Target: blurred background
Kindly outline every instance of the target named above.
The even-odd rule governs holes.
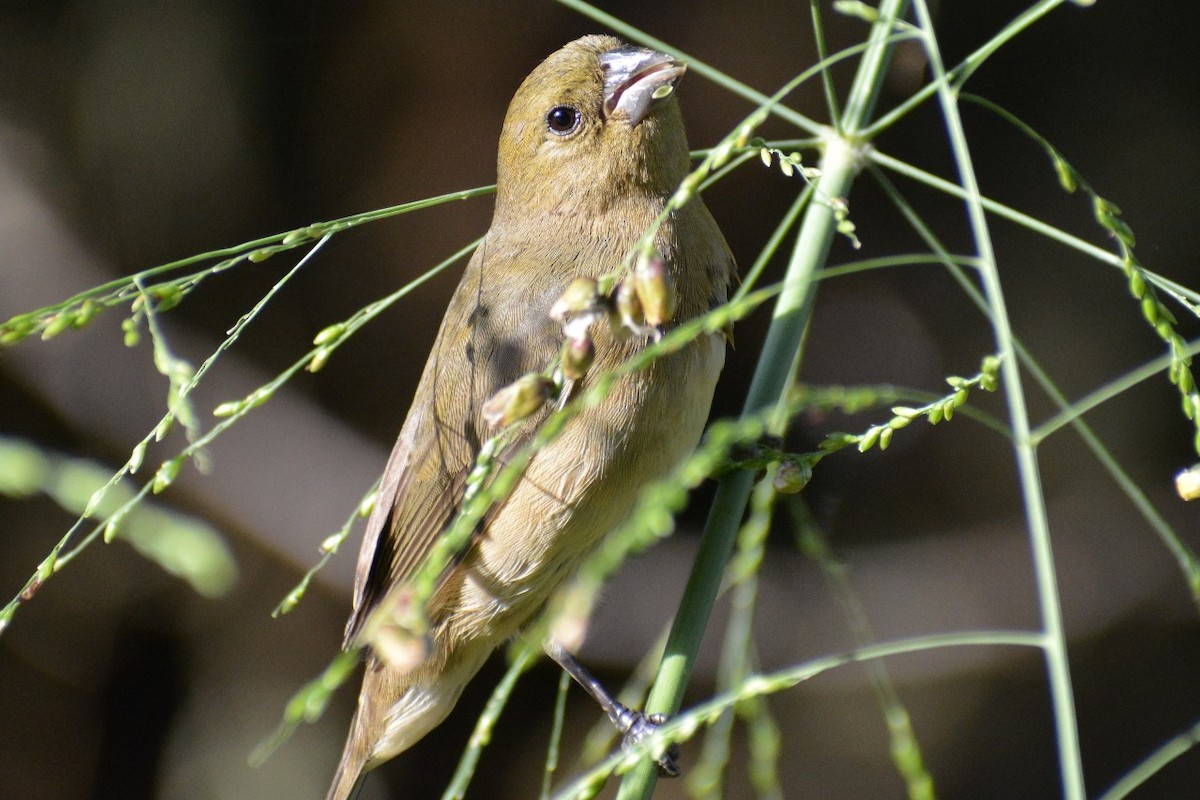
[[[550,2],[368,3],[97,0],[0,4],[0,319],[140,269],[319,221],[492,182],[499,125],[514,87],[543,56],[599,25]],[[199,594],[120,542],[94,546],[40,591],[0,637],[0,796],[26,798],[322,798],[342,746],[358,683],[259,769],[247,766],[249,751],[275,727],[288,697],[338,650],[359,531],[288,617],[269,617],[383,467],[458,270],[450,270],[361,332],[318,374],[299,377],[211,448],[210,474],[185,467],[178,484],[154,503],[219,529],[237,569],[226,593]],[[1134,228],[1143,264],[1188,286],[1200,285],[1195,210],[1200,204],[1200,87],[1189,51],[1199,31],[1191,4],[1102,2],[1089,9],[1065,6],[997,53],[968,84],[1044,133]],[[1011,453],[1003,439],[970,420],[906,429],[886,452],[827,459],[803,498],[843,559],[878,639],[985,627],[1036,629],[1038,609]],[[1039,450],[1062,592],[1089,793],[1097,794],[1161,743],[1200,718],[1200,626],[1185,583],[1168,551],[1074,434],[1061,430]],[[942,798],[1057,797],[1058,776],[1043,662],[1035,652],[976,647],[888,661]],[[163,414],[167,383],[154,369],[149,345],[122,347],[119,312],[107,312],[86,329],[0,352],[0,436],[116,469]],[[245,395],[304,353],[314,333],[406,282],[486,230],[492,202],[486,197],[373,224],[337,237],[268,306],[196,395],[200,410]],[[989,327],[941,268],[925,266],[867,273],[821,285],[802,378],[813,383],[893,383],[941,393],[946,374],[971,375],[994,346]],[[1075,399],[1162,352],[1117,271],[1000,220],[994,223],[998,258],[1015,329],[1067,396]],[[893,798],[905,793],[889,759],[885,726],[862,668],[840,669],[770,699],[783,733],[781,773],[786,798]],[[817,60],[806,6],[770,0],[718,4],[606,2],[603,8],[767,93]],[[582,654],[604,679],[620,683],[675,610],[703,518],[707,491],[699,491],[674,538],[627,565],[607,595]],[[1185,542],[1198,549],[1197,512],[1173,496],[1172,475],[1196,459],[1174,389],[1159,375],[1090,413],[1086,419]],[[758,646],[764,670],[854,646],[839,605],[783,526],[773,536],[760,599]],[[1063,194],[1044,153],[988,111],[963,109],[982,188],[989,196],[1107,247],[1084,196]],[[473,797],[524,798],[536,795],[558,673],[543,663],[521,685],[480,765]],[[292,253],[213,278],[161,321],[175,353],[198,365],[244,312],[296,262]],[[475,681],[449,721],[371,780],[364,798],[438,796],[504,663],[498,657]],[[801,185],[753,162],[705,194],[741,265],[748,266]],[[0,596],[13,597],[74,519],[44,494],[0,502]],[[836,242],[831,263],[924,249],[865,176],[851,198],[862,251]],[[937,23],[946,64],[956,63],[1025,7],[1019,2],[940,2]],[[680,93],[693,148],[717,142],[751,107],[692,73]],[[941,119],[928,106],[885,134],[880,149],[952,179]],[[768,319],[765,310],[739,327],[713,413],[736,414]],[[897,183],[951,250],[969,250],[961,204],[899,179]],[[1154,777],[1136,797],[1196,797],[1200,754],[1191,751]],[[920,51],[902,48],[880,108],[896,105],[926,77]],[[807,418],[791,445],[804,449],[833,429],[862,430],[882,416]],[[573,689],[566,727],[566,771],[596,711]],[[864,26],[823,6],[833,49],[858,42]],[[696,700],[711,692],[721,611],[691,689]],[[824,120],[825,106],[816,82],[791,96],[792,107]],[[727,797],[749,797],[739,739]],[[148,455],[149,465],[179,451],[178,432]],[[1035,422],[1054,409],[1030,389]],[[660,784],[657,797],[684,797],[679,781]],[[763,135],[798,136],[775,120]],[[684,747],[684,770],[700,753],[695,742]],[[834,74],[844,90],[854,65]]]

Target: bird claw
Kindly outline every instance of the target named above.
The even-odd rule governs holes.
[[[640,746],[642,742],[653,734],[668,721],[667,716],[661,713],[647,714],[622,706],[616,721],[618,728],[623,735],[622,748],[627,751],[633,750]],[[681,773],[678,760],[681,754],[677,743],[671,743],[663,752],[655,755],[654,760],[662,777],[678,777]]]

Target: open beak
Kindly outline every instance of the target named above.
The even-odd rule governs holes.
[[[640,47],[626,47],[606,52],[599,56],[600,66],[604,73],[604,111],[607,119],[626,118],[632,126],[639,124],[656,105],[670,97],[686,70],[686,65],[667,54]]]

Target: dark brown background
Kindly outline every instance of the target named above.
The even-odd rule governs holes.
[[[0,6],[0,317],[35,308],[117,275],[275,231],[493,181],[496,136],[511,91],[542,56],[597,25],[551,3],[264,3],[109,0]],[[0,639],[0,796],[28,798],[295,798],[324,796],[355,694],[346,688],[322,722],[303,729],[265,768],[247,768],[246,754],[274,725],[288,696],[336,651],[354,553],[348,547],[295,614],[278,622],[267,616],[382,466],[456,273],[443,276],[360,334],[317,376],[306,374],[213,449],[213,475],[186,474],[165,500],[222,528],[239,558],[240,578],[231,596],[205,601],[120,544],[95,548],[46,587]],[[1146,266],[1195,286],[1199,88],[1188,52],[1198,33],[1191,4],[1102,2],[1087,10],[1066,6],[993,57],[968,87],[1006,106],[1050,138],[1100,191],[1123,208]],[[886,455],[844,455],[825,463],[805,496],[843,556],[879,638],[982,627],[1035,628],[1038,614],[1011,458],[1003,441],[969,422],[903,431]],[[1089,792],[1096,795],[1150,750],[1200,717],[1198,617],[1172,559],[1076,439],[1064,431],[1041,448],[1042,466],[1059,564]],[[1054,797],[1058,780],[1042,661],[1035,653],[983,648],[889,661],[942,798]],[[821,289],[804,377],[812,382],[893,382],[939,392],[943,375],[971,373],[992,346],[989,329],[939,268],[914,267],[830,282]],[[0,432],[116,466],[160,416],[165,389],[146,347],[123,349],[115,313],[82,332],[24,344],[0,355]],[[338,237],[270,306],[201,395],[202,409],[245,392],[296,358],[316,331],[413,277],[487,228],[491,202],[484,198],[378,224]],[[1014,325],[1067,395],[1075,398],[1161,352],[1116,271],[997,220],[997,250]],[[787,797],[901,797],[879,712],[859,670],[847,668],[772,699],[784,733],[781,770]],[[816,59],[804,3],[605,5],[684,51],[768,92]],[[1195,457],[1171,387],[1160,376],[1087,417],[1192,547],[1200,547],[1195,510],[1172,497],[1170,478]],[[629,565],[608,595],[584,652],[606,678],[618,681],[675,608],[704,504],[697,499],[678,537]],[[851,646],[835,602],[780,530],[764,573],[759,646],[767,669]],[[986,112],[964,109],[982,187],[991,196],[1103,244],[1083,197],[1063,195],[1039,150]],[[543,665],[523,684],[477,777],[478,798],[535,796],[556,671]],[[214,279],[166,319],[173,346],[196,362],[294,260],[285,256]],[[436,797],[501,666],[497,661],[475,682],[450,722],[371,782],[372,796]],[[705,195],[741,263],[748,266],[799,185],[754,165]],[[47,500],[0,503],[0,595],[14,594],[70,521]],[[1022,3],[943,2],[937,12],[946,61],[952,64],[1015,15]],[[693,147],[716,142],[750,107],[694,74],[680,91]],[[852,202],[865,257],[920,249],[876,188],[861,180]],[[880,148],[951,177],[943,127],[930,107],[885,135]],[[734,414],[753,364],[766,313],[740,326],[715,411]],[[952,249],[968,249],[960,205],[904,184]],[[1200,783],[1200,757],[1189,753],[1152,780],[1137,797],[1187,798]],[[904,51],[881,105],[890,107],[922,80],[922,62]],[[806,421],[798,447],[836,426],[858,430],[878,419]],[[862,27],[826,10],[834,48],[856,41]],[[596,715],[573,691],[568,746]],[[820,119],[825,109],[815,83],[793,96],[794,106]],[[713,679],[711,652],[692,688],[702,698]],[[738,767],[728,797],[751,797]],[[660,785],[660,797],[683,796],[678,783]],[[1051,407],[1032,391],[1035,420]],[[834,263],[856,257],[839,241]],[[767,134],[794,135],[775,121]]]

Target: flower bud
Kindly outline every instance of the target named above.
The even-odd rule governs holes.
[[[173,483],[179,472],[183,461],[182,457],[178,456],[161,464],[154,477],[152,483],[152,490],[154,494],[159,494]]]
[[[561,352],[561,363],[563,374],[567,379],[576,380],[582,379],[593,362],[595,354],[595,348],[590,336],[586,335],[578,338],[568,338],[564,340]]]
[[[617,285],[615,301],[616,308],[622,324],[630,327],[639,328],[645,323],[642,306],[637,294],[634,282],[631,278],[626,278]]]
[[[1175,481],[1176,489],[1179,495],[1183,500],[1188,501],[1200,498],[1200,464],[1181,472],[1176,476]]]
[[[493,427],[505,427],[512,423],[526,418],[537,412],[550,397],[554,387],[553,381],[543,375],[534,372],[523,376],[516,381],[502,388],[483,404],[482,413],[486,422]]]
[[[60,312],[50,318],[42,333],[41,340],[47,340],[57,335],[71,326],[73,316],[66,312]]]
[[[646,324],[657,328],[672,319],[676,309],[675,287],[664,262],[660,257],[654,256],[639,263],[634,272],[634,286],[644,314]]]
[[[579,277],[574,280],[559,299],[555,302],[550,311],[550,317],[557,322],[563,322],[568,315],[584,312],[594,307],[597,299],[597,283],[594,279],[586,277]]]
[[[779,494],[792,494],[797,493],[805,487],[812,477],[812,468],[807,462],[788,460],[780,463],[777,468],[773,480],[773,487]]]
[[[383,661],[403,674],[411,671],[422,663],[430,648],[427,625],[413,605],[414,596],[411,587],[403,587],[384,600],[386,605],[381,607],[379,618],[367,627],[367,641],[376,655]]]

